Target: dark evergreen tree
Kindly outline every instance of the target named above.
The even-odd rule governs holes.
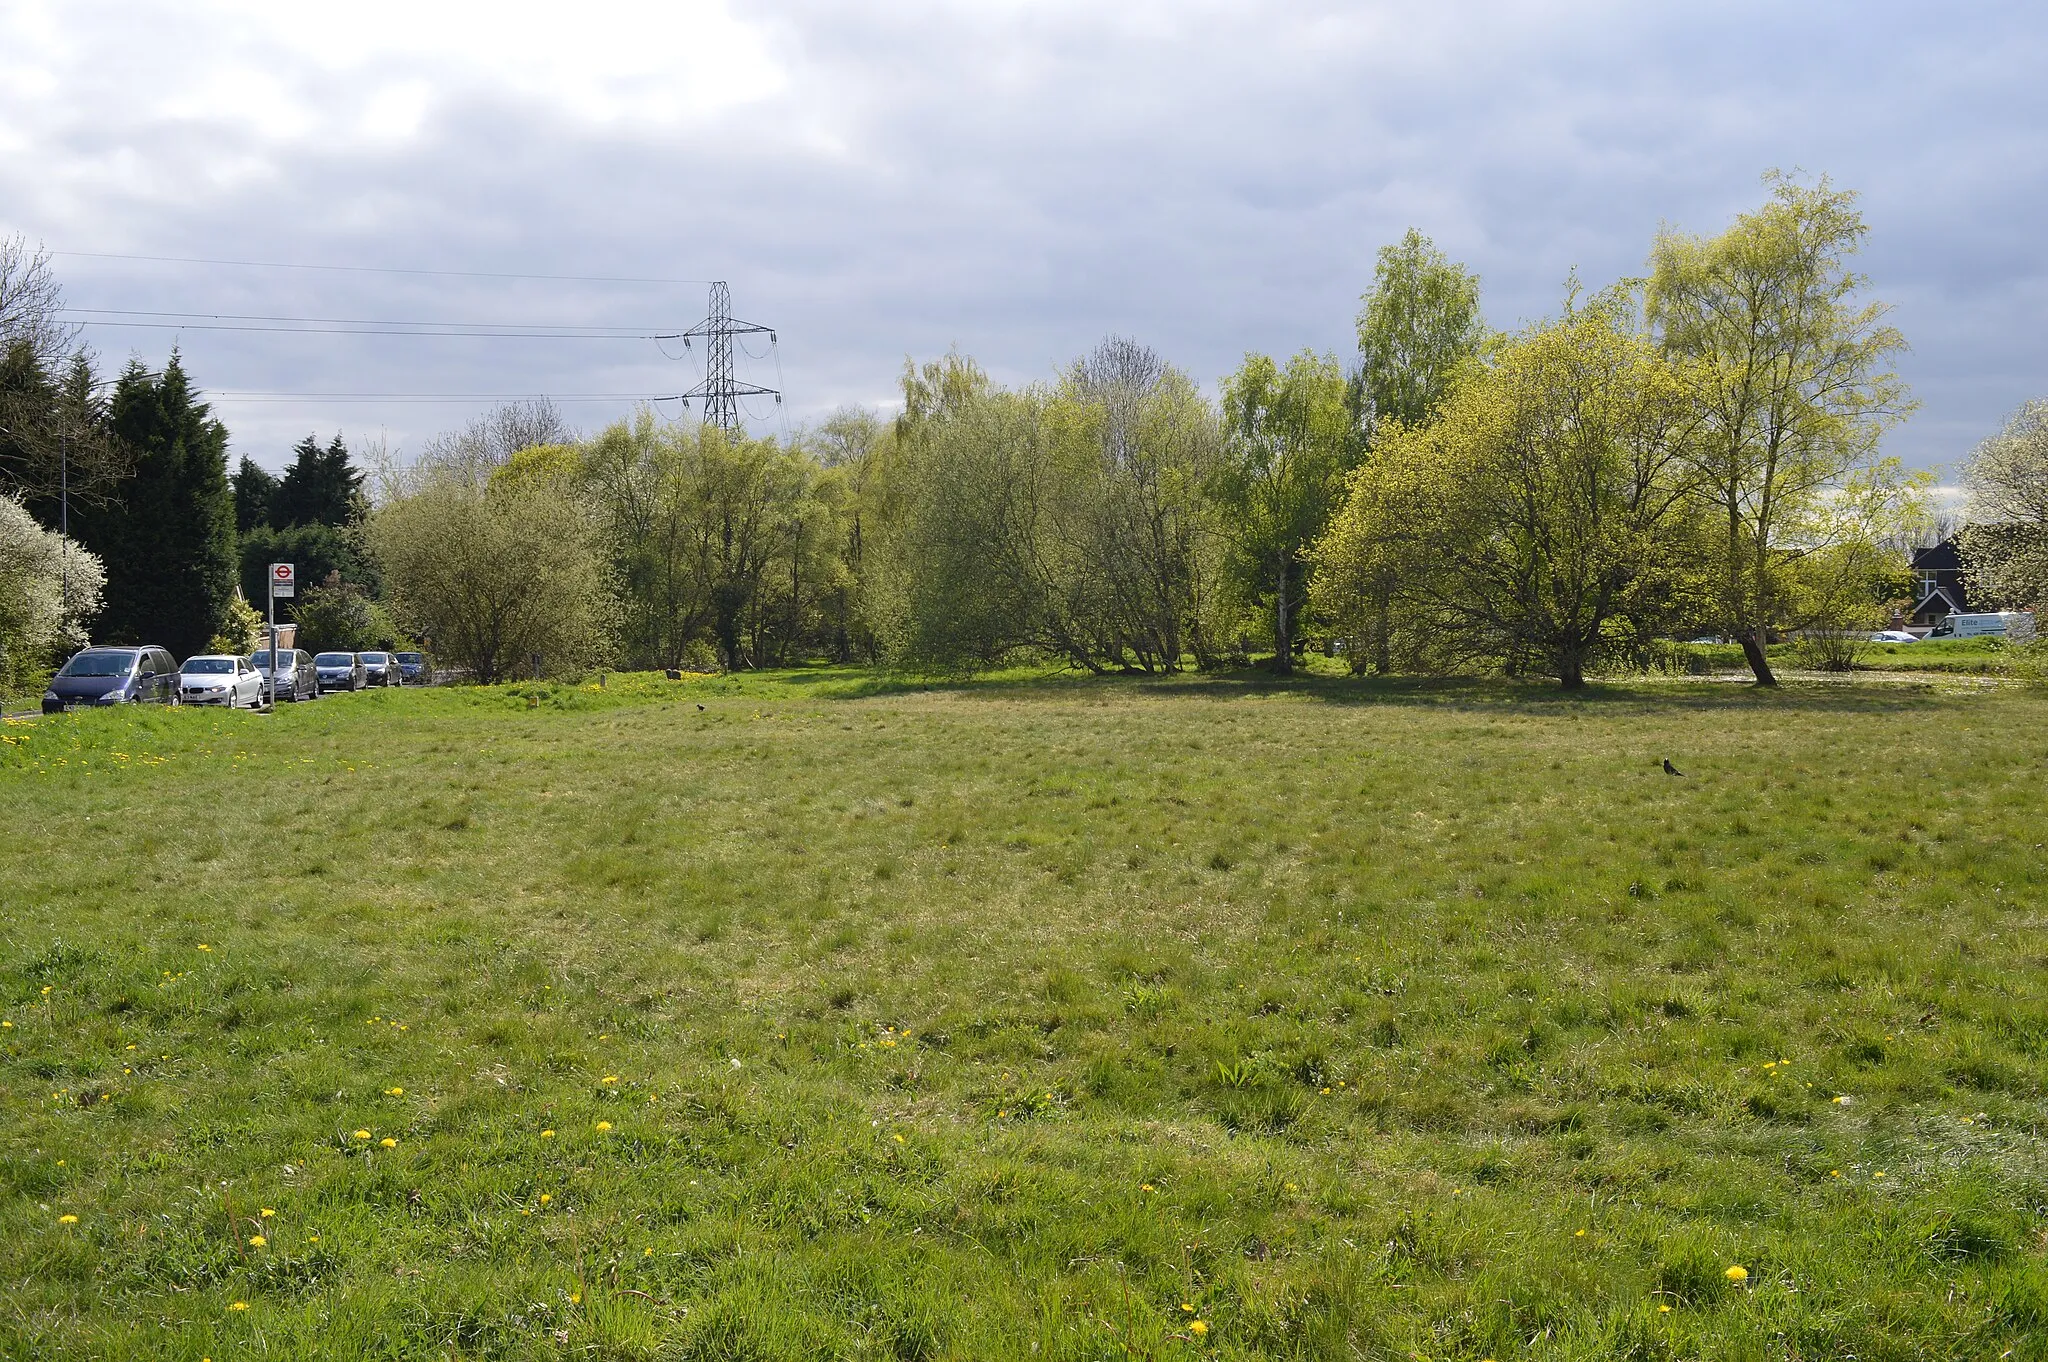
[[[234,505],[226,471],[226,429],[197,398],[175,350],[160,377],[149,373],[138,360],[132,361],[117,383],[108,411],[111,430],[133,459],[133,472],[121,489],[120,502],[81,516],[74,507],[74,526],[86,544],[102,556],[107,568],[106,606],[96,633],[106,642],[156,642],[182,657],[204,651],[221,624],[236,588]]]
[[[32,343],[22,338],[0,349],[0,494],[14,495],[29,503],[40,519],[44,519],[39,504],[47,484],[54,482],[57,472],[49,455],[47,435],[57,403],[57,391]]]
[[[280,528],[301,525],[347,526],[359,517],[363,505],[362,486],[365,477],[351,466],[349,454],[339,433],[324,451],[311,434],[294,447],[294,458],[283,477],[272,503],[270,523]]]
[[[238,535],[246,537],[256,528],[270,525],[273,503],[280,485],[279,480],[248,457],[243,455],[231,480]]]
[[[270,563],[294,563],[301,591],[328,584],[329,578],[376,593],[381,579],[353,543],[348,532],[324,525],[301,525],[280,529],[264,524],[242,537],[240,545],[240,579],[245,597],[260,610],[264,608]],[[281,606],[280,619],[290,618],[289,606]]]

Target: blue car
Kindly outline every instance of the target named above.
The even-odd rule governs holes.
[[[393,654],[398,662],[401,685],[423,685],[431,682],[431,673],[425,656],[422,652],[406,651]]]
[[[42,700],[43,713],[58,713],[73,706],[136,703],[178,703],[178,667],[166,650],[153,646],[92,647],[75,654],[53,678]]]

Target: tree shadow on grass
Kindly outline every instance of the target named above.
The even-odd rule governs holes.
[[[922,693],[1013,699],[1037,696],[1052,698],[1142,696],[1161,698],[1255,699],[1296,698],[1344,706],[1379,705],[1568,713],[1591,709],[1612,713],[1619,709],[1900,714],[1939,707],[1955,697],[1934,682],[1790,679],[1776,688],[1762,688],[1737,679],[1628,677],[1597,681],[1574,693],[1551,682],[1493,677],[1359,677],[1300,672],[1284,677],[1256,668],[1204,673],[1098,675],[1066,670],[1022,669],[976,674],[922,674],[840,667],[822,667],[756,674],[752,682],[770,689],[788,688],[816,699],[856,700]]]

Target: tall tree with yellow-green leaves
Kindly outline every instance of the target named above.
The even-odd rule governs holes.
[[[1568,690],[1581,687],[1590,669],[1639,641],[1650,618],[1669,608],[1691,550],[1684,513],[1690,478],[1683,455],[1690,412],[1670,367],[1640,330],[1629,294],[1617,289],[1502,344],[1492,364],[1465,377],[1426,425],[1388,427],[1368,460],[1350,477],[1345,505],[1317,547],[1317,599],[1339,622],[1374,609],[1378,582],[1395,581],[1403,627],[1443,665],[1484,662],[1516,673],[1551,674]]]
[[[1668,229],[1657,239],[1651,262],[1647,312],[1692,409],[1693,431],[1688,447],[1700,498],[1714,518],[1713,604],[1725,630],[1739,641],[1758,684],[1776,684],[1764,647],[1772,630],[1796,624],[1797,564],[1802,556],[1883,525],[1912,489],[1897,465],[1877,453],[1881,432],[1911,410],[1905,388],[1890,366],[1906,344],[1881,303],[1859,301],[1867,280],[1847,267],[1868,231],[1853,193],[1838,190],[1824,177],[1809,186],[1775,171],[1766,178],[1771,198],[1718,235],[1703,238]]]

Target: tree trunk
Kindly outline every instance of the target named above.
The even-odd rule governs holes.
[[[1558,678],[1562,689],[1569,691],[1583,690],[1585,683],[1582,658],[1576,651],[1567,651],[1559,654],[1556,660]]]
[[[1738,634],[1745,658],[1753,673],[1757,685],[1764,686],[1774,686],[1778,684],[1769,662],[1763,640],[1765,631],[1760,627],[1752,631],[1745,631]]]
[[[1272,669],[1278,674],[1290,674],[1292,670],[1292,638],[1288,596],[1290,563],[1284,558],[1278,567],[1275,607],[1275,634],[1276,652]]]

